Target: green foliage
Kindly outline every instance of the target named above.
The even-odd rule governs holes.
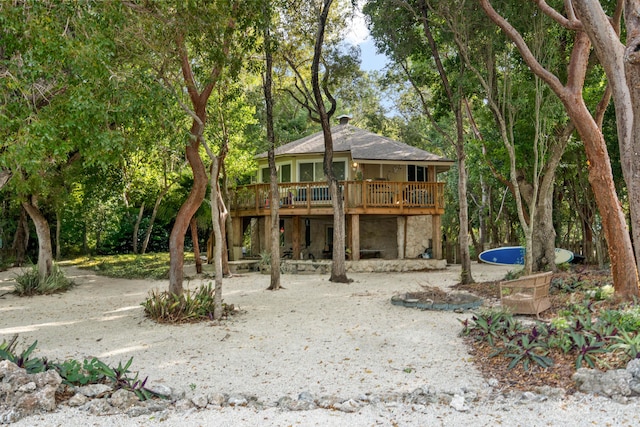
[[[18,354],[15,350],[18,335],[16,335],[8,342],[4,341],[0,345],[0,360],[7,360],[15,364],[19,367],[24,369],[29,373],[36,373],[45,371],[49,366],[48,360],[35,357],[30,357],[37,345],[37,340],[27,348]]]
[[[65,277],[61,269],[54,264],[51,275],[43,279],[40,277],[37,266],[35,266],[15,278],[16,283],[14,292],[20,296],[29,296],[65,292],[74,286],[74,282]]]
[[[0,345],[0,360],[7,360],[24,369],[31,374],[53,369],[59,373],[65,384],[74,385],[82,385],[104,383],[112,385],[114,390],[123,389],[133,392],[142,401],[156,397],[163,398],[168,398],[145,388],[147,378],[140,380],[138,374],[131,376],[130,367],[134,358],[129,359],[123,366],[120,361],[117,367],[113,368],[96,358],[81,362],[72,359],[59,363],[49,363],[47,359],[30,357],[37,345],[37,340],[19,354],[14,351],[17,339],[17,334],[9,342],[3,341]]]
[[[61,363],[54,365],[63,380],[63,383],[71,385],[82,385],[100,383],[105,377],[101,362],[97,358],[93,358],[90,360],[85,359],[82,363],[73,359],[67,360]]]
[[[523,270],[509,270],[505,275],[504,280],[512,280],[517,279],[523,275]]]
[[[587,363],[590,368],[595,368],[596,355],[599,354],[604,353],[608,350],[605,347],[606,343],[604,341],[600,341],[593,335],[582,334],[577,331],[573,331],[569,335],[572,339],[574,348],[577,350],[576,369],[580,368],[584,362]]]
[[[540,335],[536,331],[535,326],[530,333],[517,336],[506,344],[505,356],[512,359],[508,367],[509,369],[513,369],[517,364],[522,363],[525,371],[529,371],[529,364],[533,363],[543,368],[547,368],[553,365],[553,360],[547,356],[549,351],[547,343],[540,339]]]
[[[505,310],[500,310],[492,309],[490,310],[484,310],[474,316],[470,319],[460,320],[463,325],[462,335],[471,336],[480,341],[486,341],[493,347],[496,340],[502,339],[506,336],[510,336],[516,333],[518,329],[518,325],[514,321],[513,316]]]
[[[210,282],[208,285],[197,288],[193,291],[187,290],[181,295],[177,295],[166,291],[152,290],[145,302],[141,304],[144,308],[144,312],[146,316],[156,321],[163,323],[171,323],[194,322],[213,319],[215,290]],[[229,306],[223,303],[223,312],[227,314],[232,313],[234,308],[233,305]]]
[[[584,365],[592,368],[608,366],[612,360],[618,365],[627,360],[640,357],[640,306],[634,305],[617,309],[599,309],[597,304],[588,299],[580,304],[569,304],[549,324],[538,321],[530,328],[525,328],[509,314],[498,310],[485,310],[467,320],[461,322],[463,326],[462,334],[487,343],[493,348],[492,356],[501,355],[511,360],[507,368],[512,369],[520,364],[528,371],[531,366],[548,367],[553,365],[553,353],[560,353],[574,356],[576,370]]]
[[[66,262],[81,268],[92,269],[100,274],[108,277],[112,277],[132,279],[164,279],[168,278],[169,264],[169,253],[155,253],[140,255],[129,254],[87,257],[79,258]]]
[[[260,255],[260,264],[263,265],[267,266],[271,265],[271,253],[265,250],[265,251],[260,252],[259,257]]]
[[[613,325],[621,331],[629,332],[633,333],[634,332],[640,331],[640,305],[636,305],[622,310],[603,310],[600,314],[600,320]]]
[[[640,333],[637,332],[633,333],[622,330],[618,335],[612,337],[613,343],[610,348],[615,351],[620,350],[626,354],[629,358],[634,359],[640,357]]]

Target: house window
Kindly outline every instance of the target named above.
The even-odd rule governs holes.
[[[299,182],[323,181],[326,179],[324,173],[323,166],[323,162],[308,162],[299,164]],[[337,180],[344,180],[346,176],[346,161],[338,161],[332,163],[333,172]]]
[[[291,182],[291,164],[281,164],[277,166],[278,182]],[[261,169],[261,182],[266,183],[270,182],[270,171],[268,167],[266,167]]]
[[[407,180],[410,182],[428,182],[428,168],[424,166],[412,165],[408,165],[408,175]]]

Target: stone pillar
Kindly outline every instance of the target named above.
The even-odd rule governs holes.
[[[406,222],[407,220],[405,216],[397,216],[397,259],[405,259],[406,235]]]
[[[434,259],[442,259],[442,240],[441,219],[441,215],[432,215],[432,242],[433,246],[432,250]]]

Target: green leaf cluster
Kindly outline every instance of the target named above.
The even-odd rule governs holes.
[[[56,370],[63,380],[64,384],[75,386],[103,383],[111,385],[115,390],[122,389],[133,392],[141,401],[157,398],[169,398],[146,388],[147,378],[139,380],[139,374],[131,375],[132,373],[129,369],[133,361],[133,356],[124,365],[120,361],[117,367],[111,367],[97,358],[87,359],[81,361],[70,359],[60,363],[53,363],[44,358],[31,357],[37,345],[37,340],[19,354],[15,350],[18,336],[16,335],[8,342],[4,340],[0,345],[0,360],[7,360],[26,370],[30,374],[52,370]]]

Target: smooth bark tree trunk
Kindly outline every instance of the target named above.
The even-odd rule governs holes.
[[[193,119],[189,134],[190,138],[185,150],[187,160],[192,170],[193,178],[193,185],[187,199],[178,211],[169,240],[170,263],[169,276],[169,292],[181,296],[183,292],[184,260],[184,243],[185,235],[191,219],[204,200],[208,183],[206,170],[199,152],[207,116],[206,106],[213,89],[217,82],[222,70],[221,66],[213,68],[206,85],[200,93],[197,89],[198,85],[191,67],[191,63],[182,34],[177,34],[176,39],[177,48],[180,59],[181,69],[187,91],[194,111],[187,111]],[[215,272],[222,274],[221,267]]]
[[[23,208],[21,208],[18,222],[12,245],[12,251],[15,257],[14,266],[21,266],[24,264],[28,247],[29,239],[29,225],[27,215],[27,211]]]
[[[319,68],[324,36],[328,16],[333,0],[324,0],[318,23],[311,70],[312,78],[312,88],[323,133],[325,146],[324,161],[324,169],[332,201],[334,223],[333,240],[333,254],[330,281],[344,283],[350,282],[346,274],[345,249],[345,229],[344,206],[342,198],[342,192],[335,177],[332,166],[333,160],[333,141],[331,133],[330,118],[335,110],[336,101],[332,97],[330,101],[332,105],[330,113],[326,110],[319,79]]]
[[[198,151],[200,145],[199,141],[200,135],[198,123],[194,120],[191,131],[193,138],[186,148],[186,156],[193,173],[193,186],[188,197],[179,210],[169,239],[170,264],[169,279],[169,292],[178,295],[182,295],[183,291],[184,265],[184,243],[185,235],[191,219],[201,204],[204,199],[208,182],[205,167]],[[201,105],[199,110],[202,115],[200,119],[204,124],[205,112],[205,105]]]
[[[53,271],[53,254],[50,229],[48,222],[37,206],[37,202],[33,198],[29,201],[23,202],[22,205],[33,221],[38,239],[38,246],[39,246],[37,266],[40,280],[43,281],[51,275]]]
[[[151,215],[148,226],[146,230],[144,239],[141,248],[140,253],[145,254],[149,244],[150,238],[157,213],[160,204],[163,198],[167,193],[170,187],[165,187],[161,192],[156,199]]]
[[[263,6],[263,16],[266,24],[263,30],[266,68],[263,77],[263,91],[265,100],[267,139],[269,144],[268,155],[268,161],[270,173],[270,200],[272,201],[270,205],[271,231],[271,267],[270,282],[268,290],[277,290],[281,289],[280,265],[279,212],[279,192],[275,157],[276,141],[274,128],[272,82],[273,54],[273,50],[271,33],[272,11],[272,6],[270,2],[266,1]]]
[[[61,247],[60,243],[61,227],[61,219],[60,214],[57,210],[56,213],[56,222],[55,243],[55,257],[56,261],[60,259],[61,257]]]
[[[140,207],[139,212],[134,225],[132,236],[132,240],[133,254],[138,254],[138,234],[140,226],[144,213],[145,203],[143,202]]]
[[[195,217],[192,217],[190,223],[191,237],[192,239],[194,256],[196,271],[197,275],[202,273],[202,261],[200,257],[200,253],[198,236],[197,221]]]
[[[214,266],[215,270],[214,277],[215,283],[214,306],[214,311],[213,316],[215,320],[220,320],[223,314],[222,296],[223,274],[222,258],[223,246],[222,242],[223,240],[222,230],[220,224],[219,208],[218,204],[219,198],[219,190],[217,184],[219,165],[217,156],[213,156],[211,168],[211,198],[210,202],[212,215],[212,224],[214,239]]]
[[[220,188],[218,185],[218,200],[219,218],[221,230],[222,246],[222,254],[221,252],[222,260],[222,268],[223,276],[230,276],[231,274],[229,264],[229,249],[227,235],[227,221],[229,218],[229,214],[226,208],[226,205],[222,197]],[[225,160],[221,159],[220,164]]]
[[[432,33],[429,17],[429,10],[426,3],[421,3],[419,13],[423,32],[430,48],[430,52],[435,64],[452,112],[454,115],[456,127],[456,136],[453,142],[458,162],[458,172],[459,226],[458,240],[460,251],[461,275],[460,279],[462,284],[469,284],[474,282],[471,269],[471,262],[469,244],[469,227],[467,193],[467,177],[464,126],[463,122],[462,99],[464,98],[461,87],[457,88],[459,93],[455,93],[451,86],[445,69],[442,63],[439,50]],[[440,230],[433,230],[432,233],[440,233]],[[464,68],[459,72],[464,73]]]

